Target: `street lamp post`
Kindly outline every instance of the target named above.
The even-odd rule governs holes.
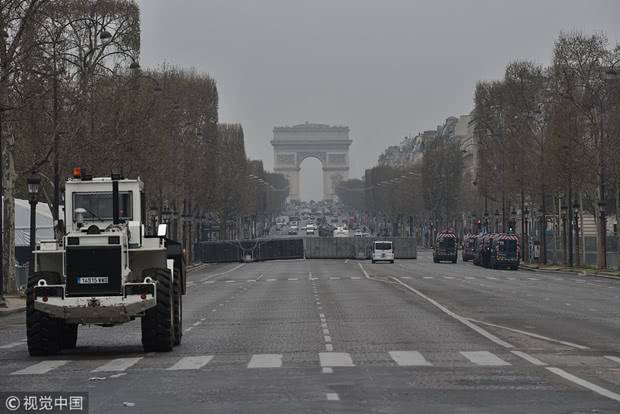
[[[579,213],[580,205],[576,200],[573,205],[574,221],[574,232],[575,254],[575,260],[576,266],[580,266],[581,259],[580,254],[580,242],[579,235],[580,231],[579,226]]]
[[[31,176],[27,179],[28,191],[30,197],[29,201],[30,205],[30,250],[31,254],[29,262],[29,277],[34,273],[34,263],[35,257],[34,253],[36,246],[36,208],[38,201],[38,194],[41,178],[34,171]]]
[[[528,233],[529,227],[528,229],[529,221],[528,223],[529,215],[529,210],[526,206],[523,212],[522,210],[523,227],[522,230],[522,259],[525,263],[529,258],[529,248]]]
[[[561,216],[560,218],[561,222],[560,226],[561,232],[562,250],[563,256],[563,261],[564,265],[568,265],[568,250],[570,247],[566,245],[568,240],[567,233],[567,229],[569,228],[568,223],[567,216],[568,206],[564,203],[562,203],[561,208]]]
[[[495,217],[495,233],[499,233],[499,221],[500,213],[498,209],[497,208],[494,215]]]

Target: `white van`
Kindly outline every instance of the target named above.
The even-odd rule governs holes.
[[[389,261],[390,263],[394,263],[394,254],[392,241],[375,241],[373,246],[372,259],[372,263],[375,263],[379,261]]]

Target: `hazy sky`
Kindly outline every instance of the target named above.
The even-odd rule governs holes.
[[[292,125],[306,121],[349,126],[351,131],[351,177],[360,177],[364,170],[376,164],[377,157],[385,147],[399,143],[404,136],[433,128],[449,116],[467,113],[471,110],[473,91],[477,80],[500,78],[507,63],[516,59],[529,59],[546,65],[550,62],[553,43],[560,31],[606,32],[612,45],[620,41],[620,0],[242,0],[137,0],[141,7],[142,31],[141,63],[144,67],[167,63],[206,72],[217,81],[220,98],[220,121],[242,123],[245,133],[246,149],[249,157],[263,160],[266,168],[273,168],[272,128],[277,125]],[[302,195],[317,199],[321,193],[320,162],[307,159],[302,166]]]

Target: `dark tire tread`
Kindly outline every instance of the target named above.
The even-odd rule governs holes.
[[[61,281],[60,275],[56,272],[48,271],[40,271],[33,274],[28,281],[26,293],[26,311],[27,345],[30,356],[41,356],[57,354],[61,350],[62,344],[62,335],[63,321],[52,317],[43,312],[39,311],[34,308],[34,287],[40,279],[45,279],[50,284],[59,284]]]
[[[143,270],[142,278],[149,276],[157,282],[157,302],[156,306],[147,310],[141,324],[142,330],[142,343],[145,352],[168,352],[172,350],[175,341],[174,322],[174,288],[171,284],[169,272],[167,269],[155,268]]]

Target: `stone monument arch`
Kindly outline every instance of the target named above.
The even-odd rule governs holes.
[[[307,123],[293,126],[277,127],[273,129],[274,138],[271,142],[274,149],[274,172],[280,173],[287,177],[289,184],[289,200],[300,200],[300,183],[299,176],[301,163],[307,158],[313,157],[318,159],[322,164],[323,176],[323,199],[332,200],[336,198],[335,190],[337,185],[340,181],[348,179],[349,171],[349,148],[352,142],[349,138],[349,128],[344,126],[332,126],[321,124]]]

